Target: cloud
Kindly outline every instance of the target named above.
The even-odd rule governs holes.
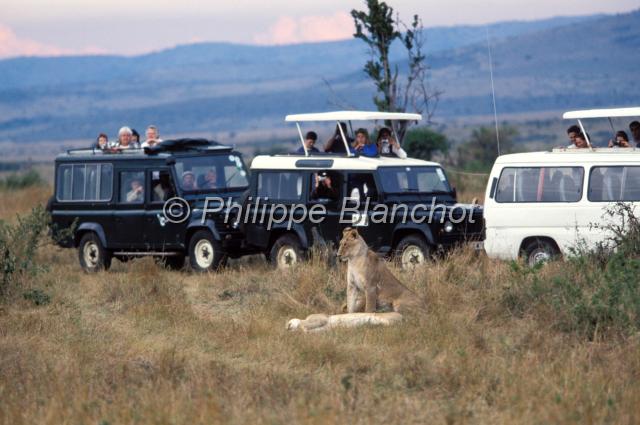
[[[102,54],[106,53],[104,50],[93,47],[88,47],[78,50],[74,50],[51,45],[20,37],[10,28],[0,24],[0,58],[5,58],[21,56],[58,56],[80,54]]]
[[[333,15],[327,16],[304,16],[299,18],[295,18],[288,16],[282,16],[268,29],[266,33],[258,35],[253,38],[255,42],[261,44],[288,44],[308,42],[333,41],[350,38],[354,31],[352,18],[348,13],[342,12],[338,12]]]

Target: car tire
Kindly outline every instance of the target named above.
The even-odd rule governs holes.
[[[223,262],[224,258],[222,247],[218,241],[214,239],[213,235],[208,230],[199,230],[193,234],[189,242],[189,248],[188,252],[190,265],[193,271],[201,273],[211,271],[217,271]]]
[[[560,253],[554,244],[546,240],[542,239],[543,240],[536,240],[526,245],[523,251],[523,257],[529,267],[534,267],[539,263],[543,263],[551,261],[559,257]]]
[[[409,235],[402,238],[396,247],[394,256],[397,263],[403,270],[412,270],[421,265],[426,264],[431,255],[431,251],[430,247],[423,237],[415,234],[413,235]]]
[[[176,270],[178,271],[183,269],[186,261],[185,255],[181,254],[176,255],[172,255],[158,258],[157,262],[164,267],[171,270]]]
[[[300,263],[303,259],[303,251],[300,243],[297,237],[291,234],[286,234],[279,237],[272,246],[269,255],[269,260],[272,265],[279,269],[284,270],[294,267]]]
[[[112,256],[110,252],[105,249],[97,235],[92,232],[90,232],[83,235],[78,246],[79,261],[82,268],[89,273],[94,273],[103,270],[108,270],[111,264]]]

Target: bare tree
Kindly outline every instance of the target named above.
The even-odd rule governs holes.
[[[410,110],[424,115],[430,123],[442,92],[429,86],[428,81],[429,68],[424,51],[426,40],[422,21],[418,15],[414,15],[411,24],[407,25],[401,21],[398,15],[394,16],[393,8],[378,0],[366,0],[368,11],[351,10],[355,25],[354,37],[362,40],[368,45],[371,57],[364,66],[364,72],[374,81],[377,91],[373,100],[379,111],[398,112],[406,112]],[[398,63],[392,64],[390,54],[391,45],[397,40],[401,42],[407,53],[407,69],[401,73]],[[412,122],[396,121],[386,125],[393,125],[399,139],[402,140]]]

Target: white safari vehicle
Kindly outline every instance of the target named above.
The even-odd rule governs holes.
[[[484,210],[486,238],[484,245],[487,253],[491,258],[515,259],[521,256],[531,265],[561,255],[571,255],[572,249],[579,246],[590,249],[606,238],[605,232],[593,224],[605,225],[612,218],[606,217],[606,210],[618,202],[640,203],[640,148],[590,148],[583,149],[560,148],[549,152],[537,152],[505,155],[498,157],[492,169],[486,191]],[[640,108],[616,109],[565,112],[564,119],[577,119],[583,132],[582,118],[608,118],[640,116]]]
[[[249,246],[266,254],[272,263],[280,268],[286,268],[297,264],[313,246],[337,246],[346,227],[356,227],[371,249],[386,257],[396,258],[403,268],[411,268],[423,263],[435,252],[448,249],[461,243],[476,242],[482,239],[482,210],[479,206],[458,204],[455,190],[450,184],[443,168],[438,163],[377,153],[367,156],[352,152],[348,141],[351,137],[352,121],[376,121],[421,120],[420,114],[414,114],[356,111],[339,111],[325,113],[290,115],[285,120],[296,123],[303,150],[287,155],[255,156],[251,166],[251,176],[244,217],[273,217],[273,220],[243,220],[243,231]],[[340,133],[336,139],[345,147],[341,153],[312,152],[306,148],[300,122],[335,122]],[[313,217],[304,211],[320,211]]]

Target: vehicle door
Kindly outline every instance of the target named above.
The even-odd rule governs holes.
[[[556,241],[563,250],[577,244],[580,233],[585,229],[580,227],[583,220],[581,215],[585,169],[580,166],[559,165],[551,167],[545,166],[511,166],[503,168],[496,184],[493,208],[489,208],[489,213],[486,218],[487,224],[491,226],[493,250],[516,255],[523,240],[531,236],[547,236]]]
[[[147,170],[147,179],[145,217],[144,230],[146,243],[150,249],[161,251],[168,249],[174,249],[180,246],[186,235],[186,227],[188,220],[177,222],[179,220],[171,220],[165,215],[164,211],[165,203],[176,196],[175,182],[173,180],[171,172],[169,168],[158,167]]]
[[[292,170],[279,170],[275,171],[260,171],[252,177],[253,181],[252,186],[256,189],[245,202],[244,210],[240,219],[241,225],[245,230],[247,242],[254,246],[265,249],[271,241],[271,232],[276,228],[287,226],[287,218],[290,210],[295,206],[303,205],[303,190],[305,183],[305,176],[302,171]],[[295,214],[303,213],[299,210]]]
[[[377,250],[382,246],[390,246],[391,242],[393,226],[388,220],[381,222],[375,219],[376,223],[372,222],[372,215],[376,206],[378,205],[378,190],[373,173],[369,172],[350,172],[347,177],[346,185],[347,207],[344,214],[345,218],[349,223],[344,224],[343,227],[350,226],[356,228],[358,232],[365,240],[371,249]]]
[[[307,206],[308,210],[325,211],[324,218],[314,223],[309,220],[310,231],[314,239],[320,237],[319,241],[328,244],[332,243],[335,247],[339,242],[343,229],[349,225],[347,222],[341,222],[340,220],[345,191],[344,186],[345,181],[343,173],[333,170],[319,170],[308,173],[307,188],[308,195]]]
[[[115,236],[114,241],[114,247],[124,250],[136,250],[145,248],[145,236],[144,232],[145,214],[145,198],[146,180],[144,168],[137,168],[135,169],[121,169],[117,171],[117,202],[114,211]]]

